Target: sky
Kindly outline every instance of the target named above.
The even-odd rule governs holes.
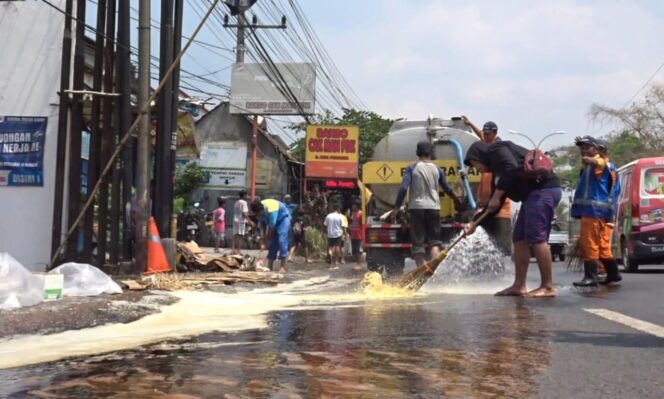
[[[664,62],[664,23],[664,1],[580,0],[532,1],[508,0],[501,1],[419,0],[297,0],[339,69],[369,110],[390,118],[424,119],[430,114],[440,117],[467,115],[479,126],[489,119],[498,124],[501,135],[523,145],[532,146],[523,138],[508,134],[509,129],[521,132],[537,141],[549,133],[563,130],[566,135],[553,137],[542,144],[545,149],[569,143],[579,134],[604,135],[614,128],[612,124],[591,123],[587,114],[591,104],[598,103],[618,108],[625,105]],[[198,36],[198,40],[223,47],[214,51],[198,44],[191,47],[182,64],[190,73],[204,75],[206,79],[228,84],[235,45],[232,35],[223,27],[218,16],[208,22]],[[186,0],[184,34],[188,35],[194,30],[208,2],[203,0]],[[272,23],[264,7],[274,3],[286,6],[289,0],[258,0],[259,7],[252,9],[263,23]],[[225,94],[224,89],[199,81],[198,86],[215,93]],[[158,31],[152,30],[153,55],[158,55]],[[159,19],[159,1],[152,1],[152,18]],[[664,81],[664,67],[655,77],[654,81]]]

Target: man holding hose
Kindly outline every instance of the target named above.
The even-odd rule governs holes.
[[[524,159],[529,150],[508,141],[501,141],[493,144],[478,142],[473,143],[466,154],[465,164],[483,173],[490,172],[494,176],[492,193],[485,210],[490,215],[497,213],[507,198],[522,204],[513,232],[512,239],[514,245],[515,279],[513,285],[495,294],[501,296],[553,297],[557,294],[553,284],[552,273],[552,261],[548,241],[555,209],[563,195],[559,179],[552,171],[547,177],[535,180],[521,173]],[[529,246],[532,246],[539,267],[541,278],[541,284],[539,288],[529,292],[526,287],[527,270],[530,258]],[[472,234],[477,226],[472,222],[465,227],[465,234]]]

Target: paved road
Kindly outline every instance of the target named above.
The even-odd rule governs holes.
[[[623,274],[624,280],[620,287],[604,288],[586,293],[570,288],[570,283],[576,279],[577,275],[566,271],[564,265],[556,264],[556,282],[565,286],[561,291],[561,295],[553,301],[540,303],[528,301],[529,305],[542,312],[547,321],[551,351],[551,368],[541,376],[538,397],[558,398],[563,397],[591,398],[595,397],[652,398],[664,398],[664,299],[662,287],[664,283],[664,265],[645,267],[637,273]],[[589,312],[585,309],[606,309],[596,312],[609,318]],[[641,325],[640,320],[654,325]],[[636,325],[647,331],[638,330]]]
[[[338,303],[333,295],[307,300],[305,307],[281,308],[267,314],[266,327],[227,333],[208,333],[188,339],[147,345],[137,349],[0,371],[0,397],[56,397],[60,398],[129,396],[140,397],[297,397],[338,397],[423,398],[454,397],[615,398],[664,398],[664,308],[661,301],[664,267],[647,268],[636,274],[625,274],[622,286],[581,292],[571,285],[581,274],[569,272],[560,262],[554,268],[560,295],[554,299],[497,298],[487,294],[487,288],[471,284],[458,290],[462,295],[451,295],[445,284],[418,297]],[[331,281],[358,278],[342,271],[333,271]],[[530,271],[531,289],[537,285],[537,266],[533,264]],[[503,288],[493,280],[491,290]]]

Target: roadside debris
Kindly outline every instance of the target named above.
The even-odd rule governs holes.
[[[154,289],[167,291],[188,290],[199,290],[241,282],[257,283],[275,285],[282,282],[283,275],[276,273],[264,273],[245,271],[234,271],[236,272],[214,273],[188,273],[182,274],[178,273],[158,274],[136,280],[122,280],[121,283],[126,285],[129,290],[139,290]]]
[[[64,275],[64,279],[63,296],[94,296],[102,294],[119,294],[123,292],[120,286],[116,283],[106,274],[97,268],[89,264],[73,263],[65,263],[52,270],[49,274],[60,274]]]
[[[195,271],[206,272],[232,272],[237,270],[244,271],[251,271],[256,270],[256,258],[246,255],[245,256],[226,254],[212,254],[204,252],[194,241],[189,242],[181,242],[177,244],[177,249],[176,260],[177,270],[181,272]]]
[[[44,297],[44,287],[42,282],[8,253],[0,253],[0,310],[13,309],[22,307],[35,305],[43,301]]]

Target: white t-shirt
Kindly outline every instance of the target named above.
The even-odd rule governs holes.
[[[339,213],[334,212],[329,214],[328,214],[325,220],[324,224],[327,228],[327,238],[337,238],[343,236],[343,224],[344,226],[343,216]]]
[[[236,201],[234,205],[233,221],[237,224],[244,224],[246,221],[244,215],[246,213],[248,213],[248,205],[246,201],[241,199],[237,201]]]

